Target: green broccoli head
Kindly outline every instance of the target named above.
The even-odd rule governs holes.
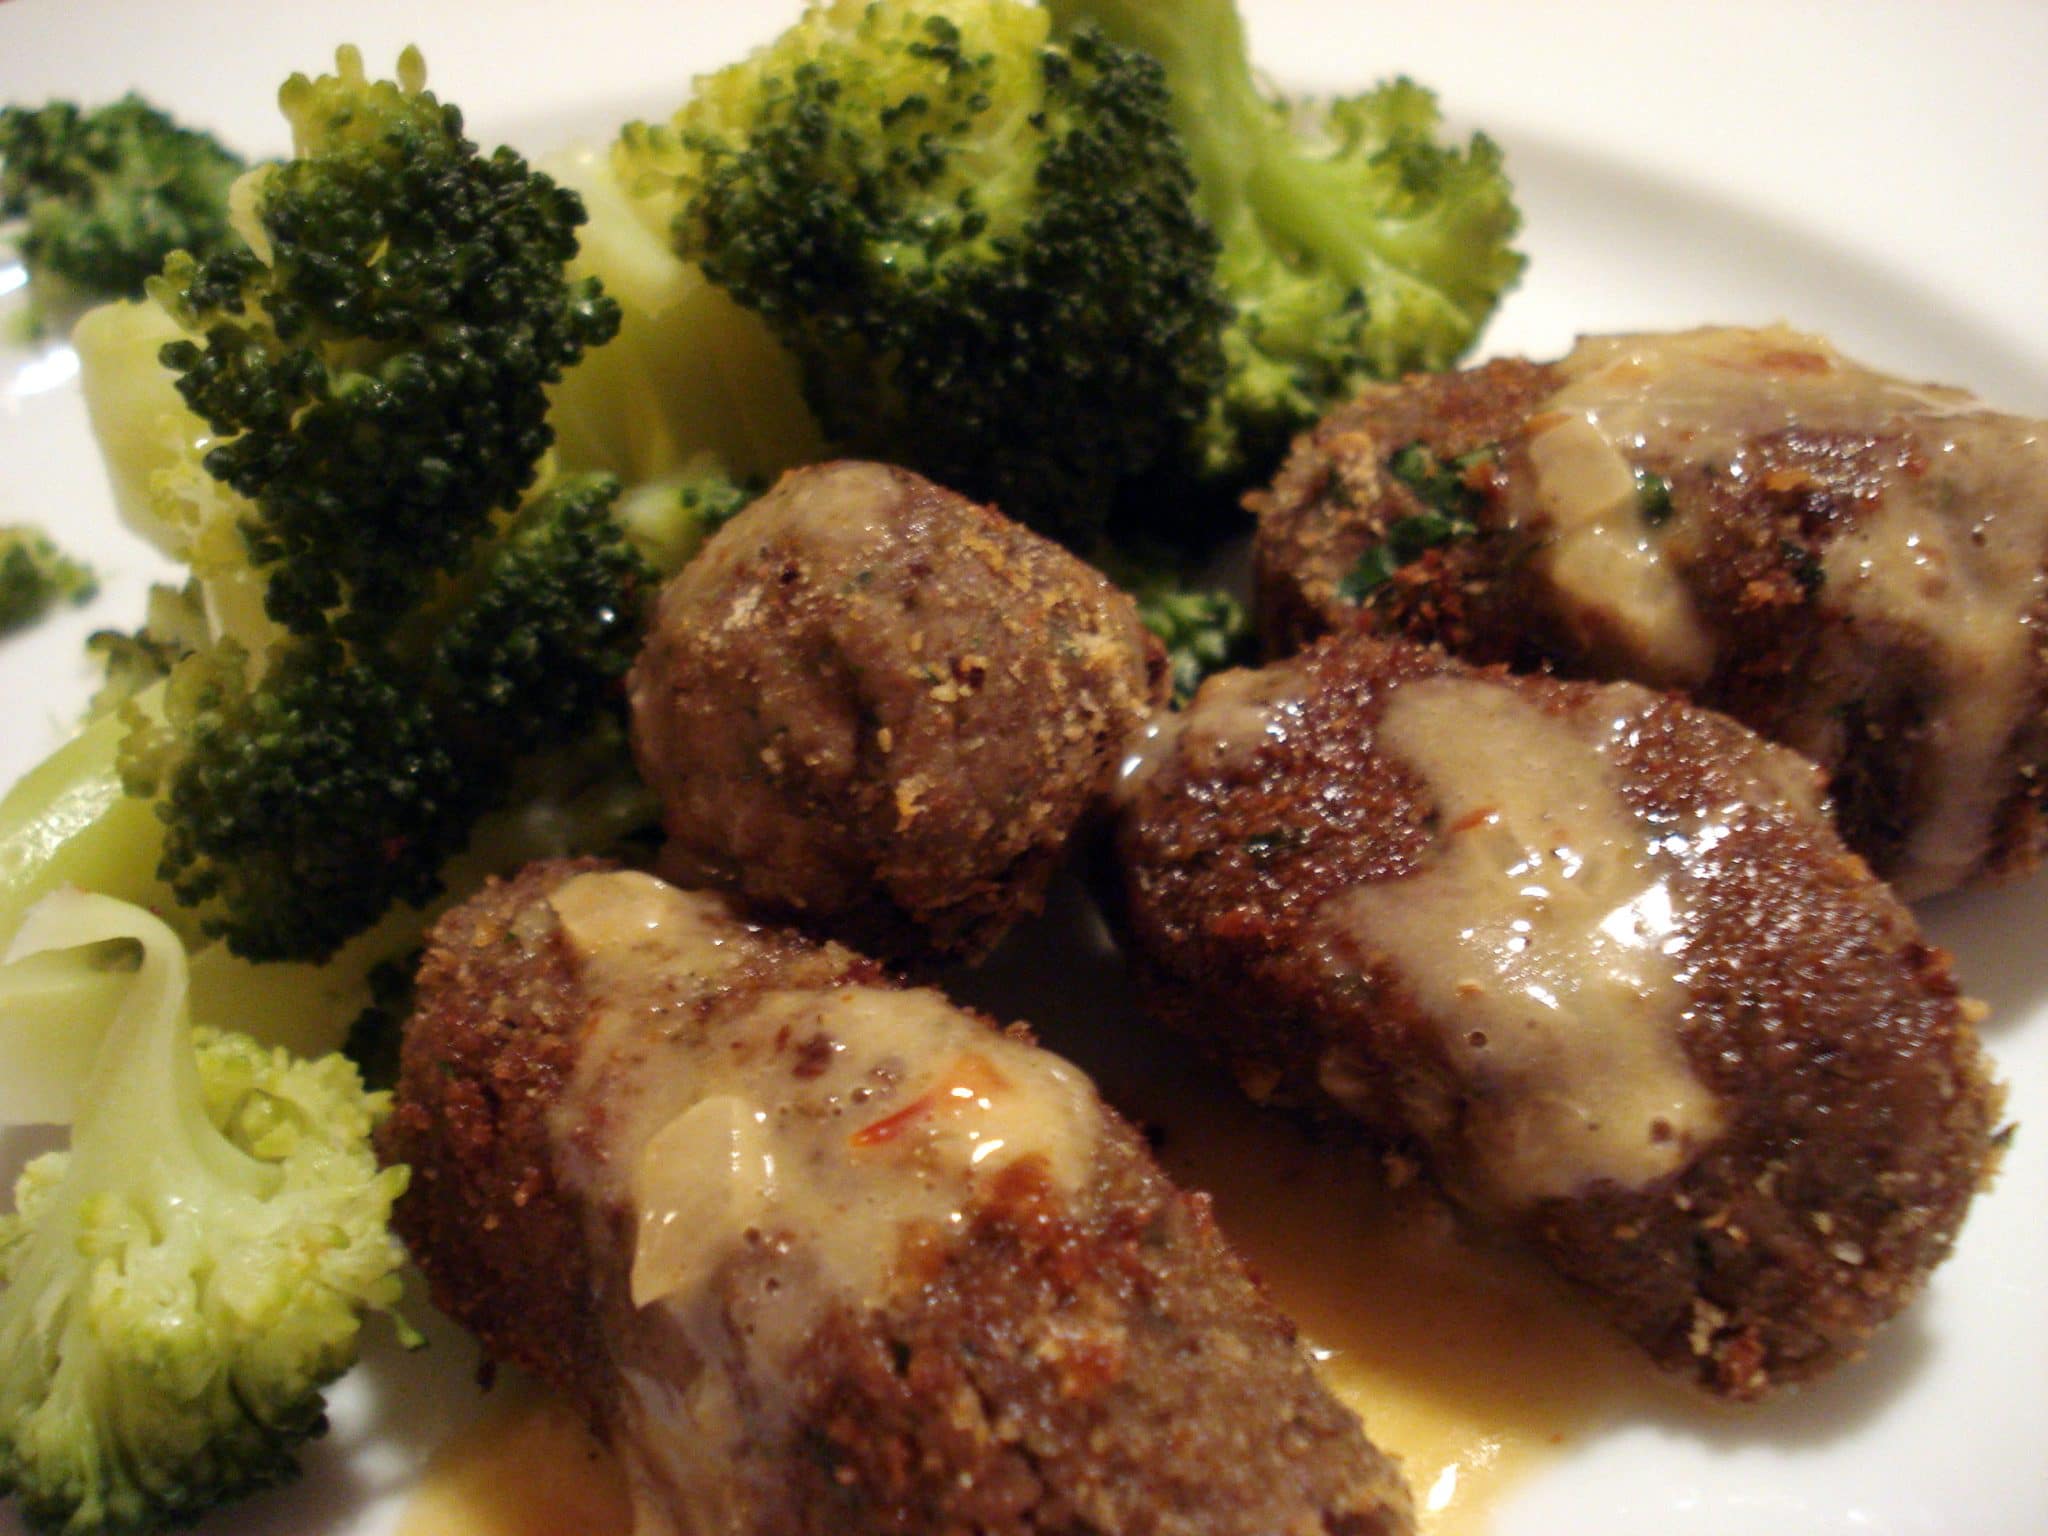
[[[631,487],[620,500],[617,516],[636,548],[665,577],[680,570],[715,532],[757,498],[764,487],[759,479],[734,477],[714,459],[700,455],[675,472]]]
[[[345,938],[370,924],[393,900],[422,903],[436,892],[439,865],[462,841],[474,813],[456,756],[438,733],[432,708],[394,664],[353,654],[338,642],[325,638],[277,646],[259,680],[247,655],[231,640],[184,657],[170,670],[161,719],[133,709],[119,767],[128,793],[154,801],[165,828],[159,872],[181,905],[202,909],[202,927],[251,959],[322,958]]]
[[[618,311],[594,277],[572,274],[582,202],[505,150],[486,156],[462,136],[459,114],[424,91],[418,57],[406,54],[397,81],[369,81],[354,50],[342,49],[334,76],[291,79],[281,94],[298,153],[252,176],[234,198],[246,248],[202,263],[175,257],[150,288],[160,305],[113,304],[82,319],[77,340],[88,396],[125,519],[192,571],[194,600],[163,603],[142,635],[97,642],[115,668],[109,702],[139,689],[119,756],[120,782],[162,820],[158,877],[200,930],[250,960],[325,960],[394,906],[429,903],[479,820],[504,803],[528,753],[546,754],[615,716],[655,576],[612,512],[620,487],[607,475],[559,476],[550,465],[549,390],[617,325]],[[618,778],[632,777],[623,743],[612,752]]]
[[[49,537],[31,526],[0,526],[0,636],[31,624],[59,602],[85,603],[97,593],[97,579],[89,568],[63,554]]]
[[[620,483],[608,475],[592,474],[563,480],[526,509],[482,562],[460,603],[434,640],[421,693],[433,703],[441,734],[467,756],[503,759],[569,741],[617,699],[617,685],[638,653],[645,610],[652,597],[656,575],[614,513]]]
[[[798,359],[821,426],[843,449],[907,464],[1071,541],[1086,543],[1120,483],[1177,449],[1222,375],[1214,242],[1199,216],[1158,67],[1086,31],[1053,44],[1045,12],[1018,0],[829,0],[756,55],[705,80],[668,126],[628,128],[618,148],[622,184],[673,209],[677,252],[763,317]]]
[[[161,351],[187,404],[222,440],[205,454],[205,469],[249,504],[239,530],[265,580],[271,618],[300,635],[332,628],[350,640],[373,636],[397,623],[531,485],[549,442],[546,389],[562,371],[617,330],[618,309],[593,280],[568,278],[582,203],[506,149],[487,156],[463,136],[459,112],[425,92],[418,54],[406,52],[397,82],[367,80],[356,51],[341,49],[335,76],[290,79],[279,97],[295,133],[296,157],[257,173],[245,247],[204,261],[175,258],[151,289],[189,335]]]
[[[90,111],[60,100],[38,108],[0,107],[0,219],[22,219],[19,250],[36,286],[39,308],[63,308],[71,300],[138,295],[174,249],[209,257],[235,243],[229,229],[227,189],[244,164],[206,133],[184,128],[134,94]]]
[[[1199,189],[1198,204],[1222,243],[1217,280],[1232,311],[1223,336],[1228,369],[1194,440],[1194,466],[1201,475],[1229,478],[1262,471],[1294,432],[1371,380],[1448,367],[1469,347],[1524,263],[1509,245],[1519,223],[1498,146],[1479,134],[1462,149],[1439,142],[1440,116],[1432,93],[1405,79],[1313,109],[1269,99],[1258,88],[1233,0],[1046,0],[1062,33],[1091,27],[1160,61]]]
[[[340,1056],[308,1061],[187,1020],[185,955],[174,934],[143,910],[107,898],[65,891],[33,911],[0,975],[0,1001],[7,1001],[16,969],[60,949],[89,977],[88,945],[139,941],[143,961],[115,1009],[80,1090],[70,1149],[34,1160],[16,1185],[16,1209],[0,1227],[0,1493],[15,1495],[31,1529],[77,1536],[147,1531],[187,1523],[221,1504],[292,1477],[297,1447],[325,1427],[321,1391],[356,1360],[362,1317],[396,1304],[402,1254],[387,1225],[405,1170],[379,1169],[368,1136],[383,1104]]]
[[[251,959],[322,959],[398,901],[419,906],[440,892],[443,864],[468,842],[475,821],[506,798],[518,757],[574,739],[618,705],[619,682],[636,652],[654,575],[610,511],[619,487],[609,476],[566,479],[533,502],[395,638],[354,647],[331,635],[286,638],[270,648],[261,670],[232,638],[193,651],[172,665],[158,714],[132,707],[120,768],[129,793],[155,800],[165,827],[160,873],[182,905],[200,909],[202,929]]]
[[[180,587],[158,584],[148,590],[144,623],[134,631],[96,630],[86,641],[86,652],[100,661],[104,679],[87,707],[90,720],[118,715],[122,707],[164,679],[180,658],[206,646],[212,636],[200,587],[195,580]]]
[[[1166,546],[1140,539],[1095,552],[1102,569],[1135,599],[1140,619],[1166,648],[1174,703],[1185,704],[1206,677],[1227,667],[1250,664],[1254,660],[1251,625],[1244,605],[1226,589],[1203,580],[1201,574]]]

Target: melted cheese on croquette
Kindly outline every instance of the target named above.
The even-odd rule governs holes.
[[[1363,1418],[1374,1442],[1399,1455],[1415,1496],[1421,1536],[1482,1536],[1503,1495],[1596,1427],[1666,1389],[1608,1332],[1568,1301],[1523,1258],[1469,1243],[1441,1210],[1388,1196],[1375,1170],[1349,1147],[1316,1145],[1290,1124],[1249,1104],[1221,1074],[1167,1072],[1158,1107],[1166,1128],[1162,1158],[1185,1185],[1212,1191],[1224,1228],[1303,1332],[1305,1344],[1330,1390]],[[398,1531],[404,1536],[633,1536],[622,1471],[567,1407],[511,1377],[506,1396],[437,1451]]]

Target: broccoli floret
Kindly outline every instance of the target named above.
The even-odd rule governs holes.
[[[196,581],[178,587],[157,584],[147,593],[145,622],[136,631],[100,630],[88,637],[85,649],[102,663],[104,680],[87,707],[90,719],[116,714],[122,706],[167,677],[176,661],[208,644],[211,632],[205,612],[203,595]]]
[[[250,678],[250,658],[231,641],[183,659],[172,669],[161,720],[138,717],[120,764],[129,793],[157,801],[166,827],[160,870],[180,904],[206,909],[205,925],[251,959],[319,958],[373,920],[392,900],[423,902],[435,892],[439,865],[466,831],[459,764],[437,731],[432,709],[394,669],[327,640],[279,648],[258,683]]]
[[[390,1090],[397,1086],[404,1026],[413,1009],[421,951],[413,951],[402,957],[378,964],[367,976],[369,1000],[349,1025],[339,1050],[357,1067],[365,1084],[375,1090]]]
[[[1015,0],[827,0],[755,56],[707,78],[667,126],[629,126],[618,145],[620,184],[672,215],[677,252],[761,316],[801,362],[808,396],[827,435],[845,450],[904,463],[1080,545],[1100,526],[1115,488],[1177,448],[1198,421],[1222,371],[1214,241],[1193,207],[1193,187],[1156,64],[1085,31],[1053,43],[1045,11]]]
[[[104,897],[66,891],[32,912],[0,977],[0,1006],[53,986],[50,963],[75,967],[84,997],[105,999],[104,976],[80,945],[140,942],[141,968],[127,981],[77,1093],[71,1147],[32,1161],[15,1188],[16,1211],[0,1218],[0,1492],[15,1496],[31,1529],[77,1536],[161,1530],[294,1475],[297,1448],[325,1427],[322,1390],[356,1360],[363,1316],[396,1304],[401,1250],[386,1225],[406,1172],[379,1168],[368,1135],[383,1106],[342,1057],[307,1061],[188,1019],[185,955],[174,933],[143,910]]]
[[[619,486],[607,476],[566,480],[528,507],[439,602],[415,613],[416,626],[374,644],[351,645],[331,634],[286,638],[272,646],[260,676],[232,638],[179,659],[169,674],[160,717],[135,709],[120,768],[129,793],[157,800],[166,827],[160,872],[181,905],[200,909],[202,928],[250,959],[322,959],[397,902],[419,906],[440,892],[445,861],[467,843],[478,817],[507,798],[517,757],[573,738],[616,702],[617,683],[635,655],[653,574],[609,512]]]
[[[760,480],[735,478],[715,461],[705,458],[672,475],[632,487],[621,499],[617,516],[635,547],[661,572],[674,572],[688,562],[711,536],[760,495],[765,486]]]
[[[1223,338],[1229,369],[1196,440],[1201,471],[1224,476],[1261,471],[1294,431],[1370,380],[1447,367],[1467,349],[1524,262],[1508,245],[1519,224],[1498,147],[1482,134],[1460,149],[1438,142],[1439,114],[1433,94],[1405,78],[1319,108],[1269,99],[1257,87],[1234,0],[1046,0],[1063,35],[1091,27],[1160,61],[1199,189],[1198,204],[1222,243],[1218,281],[1233,310]]]
[[[91,111],[61,100],[38,108],[0,107],[0,218],[25,220],[18,242],[21,258],[30,272],[37,308],[47,316],[90,299],[140,295],[145,280],[159,271],[170,251],[183,249],[205,258],[231,246],[227,191],[244,162],[206,133],[184,127],[132,94]]]
[[[1164,583],[1139,593],[1139,617],[1167,648],[1174,702],[1185,703],[1208,675],[1227,667],[1247,664],[1251,659],[1251,629],[1242,603],[1220,588],[1179,587]]]
[[[676,254],[669,234],[671,207],[664,199],[633,197],[619,181],[619,161],[608,148],[578,146],[546,156],[538,167],[581,195],[589,215],[570,274],[597,278],[622,309],[619,334],[570,370],[551,392],[557,454],[564,470],[613,472],[632,488],[720,469],[738,480],[766,482],[785,470],[826,457],[826,443],[804,399],[797,363],[761,319]]]
[[[292,79],[281,94],[300,153],[254,174],[235,197],[247,247],[201,264],[175,256],[150,288],[163,307],[117,304],[85,316],[76,333],[88,397],[126,520],[191,569],[198,593],[130,641],[100,640],[129,687],[165,669],[162,689],[123,708],[122,783],[163,821],[158,876],[199,928],[250,960],[323,960],[397,904],[420,907],[442,890],[446,864],[519,780],[522,759],[593,733],[609,743],[618,805],[637,799],[622,733],[609,733],[657,574],[613,513],[618,481],[549,469],[548,389],[617,325],[618,311],[593,277],[572,275],[581,201],[504,150],[486,157],[461,136],[459,115],[424,91],[418,57],[404,56],[398,82],[369,82],[354,51],[342,49],[334,77]]]
[[[97,579],[88,567],[64,555],[46,535],[33,527],[0,525],[0,635],[28,626],[61,601],[81,605],[97,594]]]
[[[568,279],[582,202],[506,149],[487,156],[462,135],[460,112],[426,93],[419,55],[408,49],[395,82],[367,80],[355,50],[340,50],[334,77],[293,76],[279,95],[296,137],[297,157],[255,173],[248,246],[201,262],[175,257],[151,288],[191,337],[162,349],[187,405],[223,440],[206,452],[205,469],[252,506],[240,530],[267,582],[267,613],[294,633],[373,637],[399,621],[531,485],[549,442],[546,388],[585,352],[615,334],[619,311],[594,280]]]
[[[1134,597],[1141,620],[1166,647],[1174,703],[1185,703],[1208,675],[1227,667],[1245,665],[1253,660],[1252,630],[1244,605],[1223,586],[1207,582],[1184,561],[1160,546],[1138,541],[1124,548],[1098,550],[1098,562],[1109,576]]]
[[[33,905],[52,892],[72,886],[118,897],[160,914],[190,946],[194,1007],[203,1016],[233,1017],[253,1037],[310,1055],[336,1048],[352,1020],[374,1001],[372,974],[378,966],[416,950],[439,907],[485,880],[535,860],[594,852],[639,853],[658,827],[658,806],[632,769],[623,722],[608,709],[568,744],[517,762],[502,806],[477,820],[466,847],[440,872],[446,891],[425,909],[398,904],[319,964],[247,961],[201,931],[201,914],[180,905],[158,874],[166,829],[153,802],[127,794],[117,765],[131,730],[119,713],[102,715],[17,782],[0,801],[0,941],[14,932]],[[149,718],[162,712],[161,682],[133,698],[133,711]],[[0,1103],[18,1077],[16,1057],[7,1055],[11,1071],[0,1078]]]

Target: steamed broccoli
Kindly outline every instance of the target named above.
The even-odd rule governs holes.
[[[589,218],[569,270],[574,278],[595,277],[621,308],[619,335],[568,371],[551,392],[557,455],[564,470],[613,472],[630,487],[678,481],[712,471],[764,484],[782,471],[826,457],[826,443],[804,399],[797,363],[759,316],[741,305],[672,249],[667,202],[631,196],[621,182],[619,160],[607,149],[577,146],[545,156],[537,166],[582,197]]]
[[[1138,590],[1140,620],[1160,639],[1167,649],[1174,702],[1185,703],[1206,677],[1227,667],[1251,663],[1251,630],[1243,605],[1224,589],[1163,582]]]
[[[1222,337],[1228,372],[1197,437],[1199,468],[1210,476],[1260,472],[1293,432],[1370,380],[1447,367],[1467,349],[1524,262],[1508,245],[1519,224],[1497,145],[1479,134],[1462,150],[1438,143],[1440,116],[1432,93],[1404,78],[1315,108],[1268,99],[1257,87],[1234,0],[1045,0],[1063,36],[1097,30],[1160,61],[1198,187],[1198,206],[1222,244],[1217,278],[1232,311]]]
[[[33,527],[0,525],[0,636],[31,624],[58,602],[85,603],[97,593],[97,581],[90,569],[62,553],[46,535]]]
[[[160,305],[115,305],[83,319],[75,341],[125,517],[194,572],[197,603],[160,601],[158,620],[129,642],[100,641],[128,691],[162,668],[166,680],[122,706],[121,782],[163,821],[158,876],[201,929],[252,960],[323,960],[394,905],[429,902],[480,817],[508,799],[524,758],[609,729],[656,574],[612,511],[620,486],[609,476],[548,476],[548,387],[616,328],[618,311],[593,278],[570,276],[581,202],[505,150],[486,157],[461,135],[459,115],[426,92],[416,54],[401,59],[399,82],[371,82],[346,48],[333,77],[292,79],[281,93],[299,155],[254,173],[235,199],[247,244],[204,263],[174,256],[150,288]],[[632,779],[613,729],[615,775]],[[576,758],[574,793],[590,775]]]
[[[18,244],[40,310],[51,312],[81,300],[139,294],[173,249],[209,256],[231,245],[226,192],[244,163],[209,135],[186,128],[133,94],[90,111],[60,100],[36,109],[0,106],[0,218],[25,220]]]
[[[10,1065],[40,1066],[51,1048],[77,1058],[82,1016],[60,1031],[38,1031],[51,996],[67,993],[80,1016],[98,1011],[105,1027],[82,1083],[63,1061],[50,1066],[42,1104],[12,1105],[34,1119],[75,1118],[70,1149],[33,1160],[15,1188],[16,1210],[0,1222],[0,1493],[16,1497],[31,1529],[75,1536],[160,1530],[293,1476],[298,1446],[325,1427],[321,1391],[356,1360],[363,1316],[395,1305],[401,1252],[386,1223],[406,1172],[380,1168],[367,1138],[383,1103],[339,1056],[307,1061],[189,1021],[184,953],[174,933],[144,911],[106,897],[62,892],[32,912],[0,973],[0,1028],[7,1029]],[[87,948],[116,940],[141,943],[141,968],[115,986]]]
[[[1200,218],[1157,65],[1084,30],[1055,43],[1046,12],[1019,0],[826,0],[762,52],[706,79],[668,125],[628,127],[618,146],[620,184],[672,219],[677,252],[761,315],[800,361],[809,398],[827,435],[846,450],[905,463],[1072,542],[1086,543],[1119,484],[1173,451],[1194,427],[1222,374],[1221,305],[1214,288],[1215,243]]]
[[[616,514],[633,546],[660,572],[675,572],[693,558],[704,542],[759,496],[763,487],[758,480],[737,478],[707,455],[662,478],[636,485],[622,497]]]
[[[254,506],[239,530],[267,580],[266,611],[295,634],[374,638],[390,630],[532,484],[550,439],[545,386],[618,329],[618,309],[593,280],[567,280],[582,203],[506,149],[487,156],[462,135],[460,113],[426,93],[419,55],[407,50],[396,82],[368,81],[355,50],[342,49],[334,77],[293,76],[280,93],[298,155],[258,173],[248,245],[201,262],[175,257],[151,288],[189,336],[162,349],[188,407],[222,440],[205,454],[206,471]]]
[[[1224,587],[1206,581],[1184,561],[1158,545],[1140,541],[1129,547],[1100,549],[1095,553],[1102,570],[1134,597],[1141,622],[1163,643],[1167,653],[1174,703],[1185,703],[1208,675],[1227,667],[1250,664],[1254,659],[1253,635],[1244,605]]]
[[[822,0],[769,48],[705,80],[666,126],[629,126],[617,147],[618,182],[654,220],[669,219],[677,252],[764,319],[796,357],[824,433],[840,448],[907,463],[1086,549],[1105,525],[1193,548],[1212,531],[1212,509],[1279,452],[1287,436],[1368,380],[1450,363],[1467,347],[1522,263],[1506,244],[1517,223],[1497,149],[1481,135],[1462,150],[1439,144],[1434,98],[1406,80],[1310,112],[1259,93],[1231,0],[860,0]]]
[[[232,638],[184,657],[170,670],[160,718],[134,708],[120,766],[129,793],[157,800],[166,827],[161,872],[180,904],[202,909],[202,926],[253,959],[321,959],[397,901],[420,905],[440,891],[442,864],[468,842],[476,818],[506,797],[518,757],[572,738],[603,714],[638,646],[642,607],[653,576],[609,512],[617,482],[595,476],[566,481],[527,507],[442,604],[421,609],[409,631],[357,646],[327,635],[276,642],[261,672]]]
[[[86,651],[101,662],[104,679],[88,705],[89,719],[112,714],[145,690],[164,679],[179,659],[206,646],[213,635],[205,610],[204,594],[196,580],[179,587],[156,585],[147,593],[144,623],[134,631],[96,630],[86,641]]]

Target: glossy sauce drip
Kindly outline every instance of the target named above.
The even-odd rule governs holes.
[[[623,1209],[638,1227],[630,1282],[633,1307],[681,1345],[685,1358],[663,1375],[625,1370],[635,1487],[649,1521],[658,1505],[683,1508],[682,1529],[731,1526],[716,1462],[743,1450],[748,1426],[779,1406],[760,1400],[762,1384],[789,1379],[788,1362],[831,1308],[882,1305],[902,1278],[902,1245],[962,1229],[990,1175],[1031,1158],[1056,1189],[1077,1189],[1092,1162],[1099,1112],[1088,1079],[1058,1058],[994,1031],[935,992],[843,982],[845,951],[813,950],[821,985],[749,988],[735,973],[770,943],[712,896],[679,891],[642,874],[623,872],[579,875],[551,895],[552,908],[578,957],[591,1014],[572,1085],[556,1112],[564,1176],[584,1192],[599,1224]],[[732,1384],[744,1378],[757,1394],[743,1415]]]
[[[1985,855],[2011,774],[1999,767],[2016,733],[2038,709],[2035,609],[2042,596],[2048,551],[2048,434],[2010,418],[1979,412],[1918,423],[1928,473],[1891,485],[1870,516],[1828,548],[1823,560],[1825,591],[1858,622],[1879,626],[1906,618],[1932,637],[1938,682],[1930,700],[1930,736],[1920,759],[1928,808],[1911,830],[1906,866],[1894,879],[1906,897],[1951,887],[1968,878]]]
[[[1552,1278],[1518,1255],[1466,1241],[1448,1214],[1424,1201],[1389,1194],[1372,1162],[1351,1147],[1315,1144],[1283,1119],[1252,1106],[1234,1085],[1193,1065],[1159,1068],[1140,1097],[1157,1096],[1166,1135],[1160,1159],[1181,1184],[1211,1192],[1223,1228],[1298,1328],[1324,1382],[1360,1416],[1372,1441],[1401,1458],[1424,1536],[1485,1536],[1502,1496],[1600,1424],[1664,1398],[1667,1388],[1625,1345],[1562,1295]]]
[[[1534,471],[1534,512],[1545,524],[1545,537],[1536,557],[1549,583],[1562,597],[1561,619],[1573,630],[1580,647],[1597,660],[1610,653],[1626,658],[1633,672],[1663,686],[1694,687],[1711,673],[1714,642],[1697,614],[1690,593],[1663,551],[1664,532],[1643,519],[1638,483],[1627,459],[1603,429],[1599,410],[1579,401],[1570,385],[1527,423],[1529,461]]]
[[[1688,1063],[1680,1038],[1688,1000],[1676,960],[1683,944],[1684,872],[1676,829],[1651,830],[1622,800],[1606,753],[1607,733],[1627,727],[1627,719],[1604,717],[1592,726],[1556,718],[1497,682],[1435,677],[1403,685],[1388,702],[1375,745],[1421,774],[1436,804],[1438,844],[1422,869],[1405,878],[1373,882],[1331,898],[1318,920],[1366,956],[1384,955],[1437,1031],[1451,1068],[1467,1089],[1471,1171],[1491,1194],[1511,1205],[1575,1193],[1598,1179],[1636,1188],[1679,1167],[1718,1131],[1721,1109]],[[1605,692],[1617,706],[1647,696],[1619,687]]]
[[[1441,1211],[1388,1194],[1371,1164],[1347,1147],[1314,1144],[1283,1119],[1252,1107],[1228,1079],[1162,1037],[1116,1095],[1164,1133],[1160,1159],[1182,1186],[1211,1192],[1223,1227],[1292,1320],[1326,1384],[1363,1419],[1374,1442],[1401,1456],[1426,1536],[1484,1536],[1501,1495],[1603,1423],[1680,1397],[1610,1333],[1560,1295],[1553,1281],[1513,1254],[1468,1244]],[[399,1528],[402,1536],[636,1536],[617,1463],[599,1454],[571,1410],[514,1386],[512,1401],[491,1403],[481,1420],[438,1451]],[[591,1518],[556,1519],[565,1510],[588,1512]]]
[[[1768,472],[1757,451],[1761,440],[1790,432],[1900,441],[1906,462],[1863,489],[1858,519],[1824,551],[1820,602],[1878,637],[1897,624],[1925,639],[1936,674],[1926,692],[1930,735],[1917,763],[1926,811],[1916,821],[1900,886],[1909,895],[1957,883],[1982,859],[2008,775],[1998,762],[2035,707],[2034,612],[2048,578],[2048,434],[2040,423],[1994,412],[1964,391],[1903,382],[1848,361],[1821,338],[1771,327],[1584,339],[1559,366],[1567,381],[1526,426],[1536,483],[1527,517],[1547,518],[1554,530],[1540,557],[1590,655],[1599,664],[1607,628],[1623,637],[1621,669],[1650,682],[1683,686],[1703,680],[1714,656],[1677,569],[1664,556],[1690,537],[1682,513],[1652,529],[1635,509],[1635,470],[1708,469],[1737,484]]]
[[[436,1451],[397,1525],[397,1536],[628,1536],[633,1530],[632,1506],[623,1468],[566,1403],[509,1371],[478,1419],[462,1429]]]
[[[1286,742],[1310,685],[1298,668],[1232,669],[1208,678],[1188,708],[1156,715],[1136,733],[1121,765],[1116,795],[1126,804],[1137,795],[1163,763],[1179,758],[1194,773],[1253,769],[1263,746]]]

